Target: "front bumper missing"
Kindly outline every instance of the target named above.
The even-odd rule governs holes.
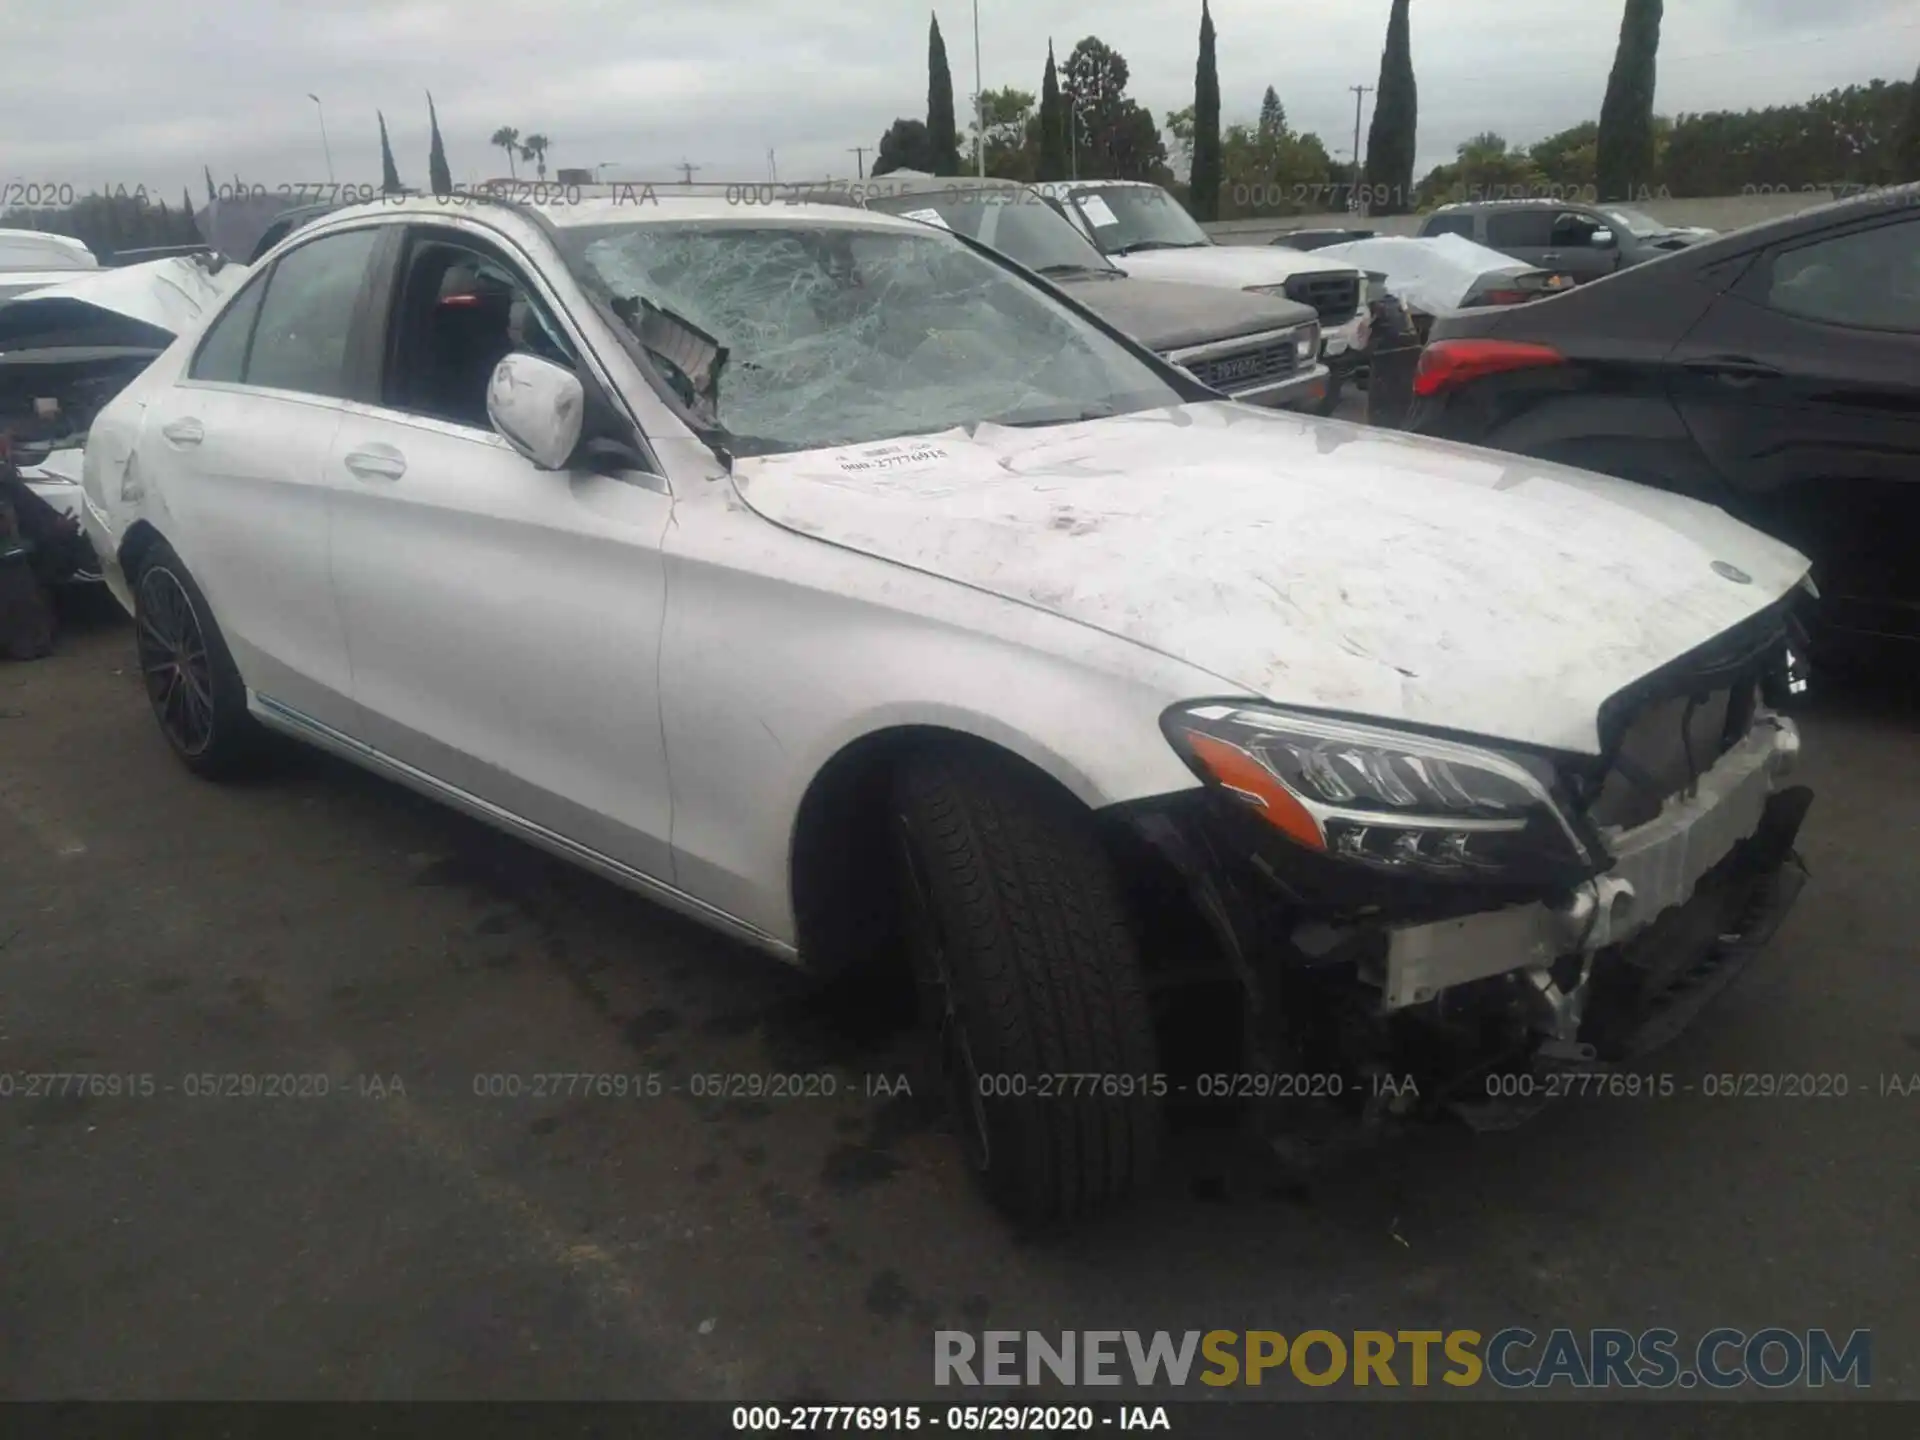
[[[1779,793],[1779,782],[1793,770],[1799,753],[1799,735],[1791,719],[1763,712],[1747,736],[1718,760],[1689,791],[1671,798],[1659,816],[1636,829],[1602,832],[1613,863],[1558,906],[1538,902],[1450,920],[1389,928],[1381,982],[1384,1009],[1391,1011],[1427,1003],[1453,987],[1511,973],[1523,976],[1541,1003],[1543,1026],[1552,1040],[1571,1047],[1580,1030],[1595,959],[1602,951],[1624,946],[1643,930],[1688,905],[1706,877],[1755,836],[1778,840],[1763,822],[1790,795],[1798,797],[1792,832],[1805,808],[1805,792]],[[1779,850],[1771,865],[1777,869],[1792,847],[1791,833]]]

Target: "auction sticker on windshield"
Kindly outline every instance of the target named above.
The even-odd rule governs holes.
[[[1077,202],[1089,221],[1098,226],[1118,225],[1117,216],[1100,195],[1088,193],[1077,197]]]
[[[932,224],[944,229],[952,229],[937,210],[929,208],[901,212],[903,218],[907,218],[926,223]]]

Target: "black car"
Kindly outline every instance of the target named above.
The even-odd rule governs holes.
[[[1629,206],[1531,199],[1461,203],[1442,206],[1427,218],[1419,234],[1423,239],[1453,233],[1531,265],[1570,275],[1580,284],[1692,247],[1713,236],[1711,232],[1671,226]]]
[[[1908,185],[1755,226],[1535,304],[1442,318],[1421,357],[1409,429],[1570,464],[1667,488],[1720,506],[1797,546],[1812,559],[1821,598],[1813,613],[1839,654],[1859,653],[1858,636],[1920,641],[1920,308],[1920,185]]]

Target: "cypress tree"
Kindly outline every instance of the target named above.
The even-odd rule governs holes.
[[[1218,220],[1222,173],[1220,122],[1220,96],[1216,60],[1216,36],[1207,0],[1203,0],[1196,75],[1193,154],[1190,182],[1190,209],[1197,219],[1207,221]]]
[[[1037,178],[1041,180],[1065,180],[1069,174],[1067,116],[1061,91],[1053,48],[1049,39],[1048,57],[1044,75],[1039,114],[1039,152]]]
[[[390,144],[383,113],[377,111],[380,135],[383,180],[381,193],[389,195],[401,193],[403,187],[397,173],[397,168]]]
[[[181,243],[195,243],[201,240],[189,188],[183,185],[183,199]]]
[[[1411,57],[1409,0],[1393,0],[1377,91],[1376,107],[1368,138],[1364,174],[1370,210],[1378,215],[1404,213],[1412,208],[1417,128],[1417,86]]]
[[[437,117],[429,91],[428,95],[430,119],[430,146],[429,171],[430,189],[435,196],[447,196],[453,192],[453,185],[441,135],[437,123]]]
[[[209,204],[217,202],[217,191],[211,174],[210,166],[203,166]]]
[[[1601,112],[1596,155],[1596,177],[1600,198],[1610,200],[1632,199],[1635,188],[1654,184],[1655,144],[1652,120],[1656,82],[1656,62],[1664,0],[1626,0],[1617,52]]]
[[[1274,88],[1270,84],[1264,94],[1258,122],[1258,133],[1265,138],[1279,138],[1287,132],[1287,121],[1284,107]]]
[[[927,126],[933,157],[933,173],[945,176],[959,175],[960,167],[952,83],[946,51],[936,15],[931,20],[929,47],[929,77]]]

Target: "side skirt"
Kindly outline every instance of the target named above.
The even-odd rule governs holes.
[[[549,853],[583,867],[612,882],[787,963],[799,964],[795,946],[671,885],[413,767],[266,696],[249,690],[249,710],[262,724],[396,782]]]

